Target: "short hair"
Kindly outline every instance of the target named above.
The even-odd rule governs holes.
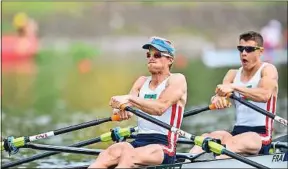
[[[251,40],[256,42],[259,47],[263,47],[264,40],[263,39],[262,35],[259,33],[253,31],[249,31],[249,32],[242,33],[239,37],[239,41],[242,40],[242,39],[246,41]]]

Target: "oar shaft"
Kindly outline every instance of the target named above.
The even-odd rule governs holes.
[[[259,112],[260,113],[269,117],[273,119],[275,118],[275,115],[271,113],[269,113],[265,110],[257,106],[256,106],[253,104],[249,102],[242,99],[243,98],[238,97],[234,94],[231,94],[230,97],[231,98],[238,101],[239,102],[249,107],[254,110]]]
[[[224,149],[223,151],[222,149],[222,154],[232,157],[240,161],[250,165],[257,168],[261,169],[266,168],[264,169],[268,169],[270,168],[259,163],[257,163],[253,161],[242,157],[242,156],[232,152],[226,149]]]
[[[199,108],[185,112],[183,116],[184,117],[192,116],[200,113],[204,111],[206,111],[216,109],[215,105],[213,104],[210,105],[202,108]]]
[[[19,160],[19,161],[14,162],[6,164],[3,165],[2,168],[7,168],[12,167],[25,163],[29,162],[46,157],[60,153],[58,152],[44,152],[46,153],[36,155],[34,156]],[[99,142],[104,142],[112,140],[111,132],[108,132],[101,135],[101,136],[96,138],[84,141],[74,144],[73,144],[68,147],[81,147],[93,144]],[[121,128],[118,132],[120,136],[126,137],[130,135],[131,133],[136,131],[137,129],[137,127],[133,128],[128,127],[126,128]],[[28,144],[27,142],[26,144]]]
[[[250,108],[266,116],[267,116],[284,125],[287,126],[287,120],[283,118],[269,112],[249,102],[239,97],[238,97],[233,93],[229,95],[230,98],[236,100],[244,105],[245,105]]]
[[[46,138],[62,134],[67,133],[73,131],[79,130],[85,128],[86,128],[97,125],[107,122],[112,121],[118,117],[108,117],[106,118],[98,119],[82,123],[79,124],[66,127],[47,132],[32,136],[29,137],[29,141],[33,141],[37,140],[46,139]]]
[[[98,155],[103,151],[101,150],[93,149],[81,148],[71,147],[63,146],[45,145],[43,144],[27,143],[24,148],[30,148],[40,150],[55,151],[69,153],[73,153],[89,155]]]
[[[170,125],[159,120],[154,118],[152,118],[148,115],[144,113],[143,113],[140,111],[132,108],[128,106],[126,106],[127,107],[123,108],[123,110],[129,111],[133,113],[139,117],[143,118],[144,119],[160,126],[175,133],[176,133],[181,136],[185,137],[185,138],[194,140],[195,136],[192,135],[182,130],[175,127],[171,126]],[[123,106],[125,106],[124,104]]]
[[[23,147],[27,142],[31,142],[37,140],[41,140],[46,139],[50,137],[66,133],[77,130],[81,129],[86,128],[97,125],[107,122],[112,121],[119,121],[120,118],[119,115],[114,115],[111,117],[100,119],[94,120],[87,122],[82,123],[77,125],[73,125],[68,127],[61,128],[56,130],[43,133],[31,136],[26,136],[17,138],[12,140],[12,144],[17,148]],[[1,142],[1,151],[5,150],[5,146],[4,142]],[[9,149],[6,145],[6,151]]]
[[[1,169],[13,167],[18,165],[26,163],[43,158],[58,154],[61,152],[43,152],[45,153],[37,154],[36,155],[23,159],[21,159],[17,161],[2,165]],[[101,138],[99,137],[95,138],[89,140],[81,141],[81,142],[70,145],[69,147],[81,147],[93,144],[101,141]]]

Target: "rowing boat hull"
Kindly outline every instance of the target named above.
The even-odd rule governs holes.
[[[193,163],[189,162],[183,163],[174,164],[173,166],[169,165],[155,166],[147,167],[150,169],[155,168],[159,169],[170,168],[172,167],[176,169],[177,168],[228,168],[254,168],[254,167],[234,159],[223,159],[219,160],[212,160],[194,161]],[[270,168],[287,168],[288,166],[288,153],[286,152],[287,153],[283,153],[271,155],[265,155],[250,157],[246,157],[249,159],[261,164]]]

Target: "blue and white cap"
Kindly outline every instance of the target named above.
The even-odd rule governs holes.
[[[166,52],[174,58],[175,56],[175,49],[172,45],[170,41],[166,39],[154,36],[150,38],[150,42],[142,46],[143,49],[149,49],[151,46],[155,48],[161,52]]]

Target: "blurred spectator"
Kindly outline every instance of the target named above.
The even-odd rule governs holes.
[[[269,23],[262,28],[261,33],[264,39],[264,46],[265,50],[264,55],[264,60],[268,62],[273,62],[273,58],[276,57],[274,53],[275,49],[280,48],[281,44],[282,34],[282,27],[281,23],[277,20],[273,20],[275,19],[271,20],[270,19]]]
[[[15,34],[4,34],[2,37],[2,68],[3,72],[8,72],[29,73],[34,73],[35,71],[34,57],[38,49],[38,41],[37,32],[38,28],[36,22],[32,19],[28,17],[25,13],[19,13],[14,16],[13,22],[13,26],[17,29]]]

